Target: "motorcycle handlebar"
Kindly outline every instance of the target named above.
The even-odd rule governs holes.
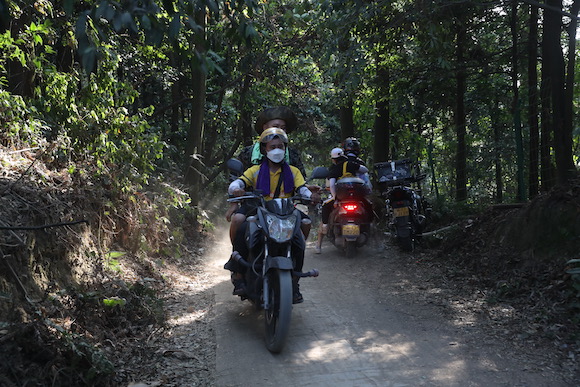
[[[295,276],[304,278],[305,277],[317,277],[319,276],[319,272],[317,269],[313,269],[308,272],[304,273],[304,272],[293,271],[292,274]],[[236,251],[235,250],[232,254],[232,258],[243,266],[249,268],[253,266],[248,262]]]
[[[259,199],[263,197],[262,193],[246,192],[246,194],[238,197],[232,196],[226,200],[228,201],[226,202],[240,202],[244,200]],[[301,203],[304,204],[308,204],[313,202],[314,201],[310,198],[305,197],[298,195],[290,197],[291,201],[296,201]]]

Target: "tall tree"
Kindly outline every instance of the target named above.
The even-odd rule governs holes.
[[[575,83],[576,53],[576,40],[578,24],[578,15],[580,8],[580,0],[574,0],[570,12],[570,21],[567,30],[568,35],[567,60],[566,74],[564,96],[564,115],[562,137],[562,151],[566,153],[562,157],[562,166],[566,181],[572,174],[575,169],[572,152],[573,145],[574,113],[574,89]]]
[[[538,19],[539,11],[537,5],[529,5],[528,40],[527,45],[528,67],[527,66],[528,108],[529,136],[529,148],[528,193],[530,198],[534,198],[539,193],[539,167],[540,163],[539,156],[539,142],[538,81],[538,74],[537,70],[538,62]]]
[[[562,9],[562,0],[546,0],[546,5],[543,28],[542,55],[543,73],[545,70],[551,110],[551,118],[553,130],[554,152],[558,182],[566,183],[574,167],[572,159],[571,134],[566,124],[566,120],[572,120],[565,116],[566,111],[565,66],[561,43]]]
[[[374,140],[373,159],[375,163],[387,161],[391,157],[390,152],[390,119],[389,114],[390,90],[390,78],[388,66],[377,58],[376,82],[377,80],[376,93],[375,117],[373,126]]]
[[[521,121],[521,105],[519,97],[519,67],[518,32],[518,19],[517,15],[518,7],[518,0],[512,0],[510,19],[510,23],[512,42],[512,66],[511,70],[512,86],[512,115],[516,148],[517,182],[517,192],[516,199],[521,202],[526,199],[526,193],[524,179],[524,156]]]
[[[467,129],[466,120],[465,104],[466,82],[467,77],[465,67],[465,53],[467,41],[467,28],[463,21],[457,19],[455,23],[456,33],[456,62],[457,66],[455,75],[456,79],[456,93],[455,97],[456,101],[455,108],[455,126],[457,142],[455,166],[456,180],[455,197],[457,201],[465,201],[467,198],[467,156],[466,133]]]
[[[190,186],[190,195],[192,199],[192,204],[197,205],[199,201],[199,193],[202,188],[201,164],[200,155],[203,154],[203,134],[205,111],[207,69],[204,65],[204,60],[206,52],[205,40],[206,26],[206,9],[204,4],[199,4],[196,8],[194,16],[196,24],[199,28],[198,33],[190,37],[194,41],[190,44],[194,49],[194,56],[192,60],[192,83],[193,97],[192,106],[190,114],[190,123],[185,151],[187,166],[184,174],[186,183]]]

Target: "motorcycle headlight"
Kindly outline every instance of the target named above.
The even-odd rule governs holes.
[[[285,219],[279,218],[268,214],[266,217],[266,221],[268,229],[268,235],[277,242],[280,243],[286,242],[292,238],[296,226],[297,216],[291,216]]]

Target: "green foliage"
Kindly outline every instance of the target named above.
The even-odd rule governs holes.
[[[468,206],[492,201],[496,193],[496,160],[503,166],[504,200],[514,200],[516,190],[514,152],[515,145],[510,112],[511,96],[509,24],[502,8],[478,2],[465,6],[437,0],[428,6],[416,2],[304,1],[233,2],[205,1],[206,23],[202,25],[195,2],[139,0],[117,2],[109,0],[77,3],[68,0],[58,4],[48,1],[37,3],[34,8],[12,6],[13,18],[20,20],[22,28],[0,34],[0,122],[4,130],[1,137],[6,144],[26,141],[36,146],[46,141],[59,142],[55,153],[68,162],[82,160],[95,166],[94,175],[129,193],[131,184],[144,185],[160,170],[177,170],[189,160],[184,153],[191,127],[191,103],[195,101],[194,68],[203,68],[207,74],[204,144],[196,144],[202,158],[201,173],[212,178],[223,161],[231,156],[244,128],[251,127],[258,111],[267,106],[288,105],[299,114],[301,131],[291,135],[292,146],[300,149],[308,169],[327,162],[327,150],[341,141],[337,107],[350,98],[354,101],[355,132],[362,142],[366,161],[372,164],[373,128],[377,101],[388,101],[390,120],[390,147],[384,151],[394,158],[411,157],[426,166],[428,143],[433,145],[433,164],[422,170],[430,174],[426,182],[428,195],[436,182],[442,197],[452,201],[455,188],[456,135],[454,126],[455,82],[459,68],[467,74],[465,105],[467,120]],[[33,74],[34,94],[30,99],[8,93],[10,63],[18,63]],[[62,51],[75,47],[82,60],[65,71],[57,70]],[[456,58],[457,28],[464,25],[468,37],[462,64]],[[526,15],[522,6],[518,28],[524,38]],[[212,190],[223,191],[224,179],[218,178]],[[377,75],[386,68],[389,74],[388,84]],[[578,131],[573,133],[573,147],[578,150]],[[201,45],[206,53],[196,52]]]
[[[105,267],[110,271],[117,274],[121,273],[122,269],[121,270],[120,262],[115,258],[119,258],[127,254],[124,252],[112,251],[105,254]]]
[[[117,306],[122,307],[126,305],[127,304],[127,300],[123,298],[117,297],[113,297],[109,298],[104,298],[103,300],[103,304],[107,307],[113,308],[113,307]]]
[[[61,340],[69,352],[64,354],[68,359],[68,365],[74,370],[81,373],[84,379],[89,382],[93,382],[112,374],[114,371],[114,366],[103,352],[94,346],[87,342],[83,336],[77,334],[71,333],[62,327],[48,320],[45,320],[46,325],[53,327],[60,335]]]

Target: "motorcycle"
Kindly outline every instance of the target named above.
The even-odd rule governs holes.
[[[356,255],[357,249],[365,245],[368,241],[371,234],[372,220],[372,206],[368,200],[370,191],[365,183],[362,179],[355,177],[345,177],[336,181],[335,186],[336,196],[334,204],[334,208],[330,214],[327,235],[330,242],[343,251],[348,258],[352,258]],[[329,172],[326,167],[316,167],[313,172],[311,179],[318,179],[327,178]]]
[[[315,269],[305,273],[295,270],[297,249],[303,254],[306,246],[304,236],[300,228],[300,215],[295,206],[295,202],[308,203],[309,199],[296,196],[288,199],[278,198],[266,201],[260,191],[254,191],[242,196],[228,199],[228,202],[248,202],[258,208],[255,216],[248,216],[244,239],[249,253],[243,258],[237,250],[232,253],[232,259],[245,269],[246,293],[238,296],[243,300],[248,300],[264,311],[265,339],[267,350],[277,354],[283,349],[289,333],[293,300],[293,277],[317,277],[319,273]],[[242,170],[242,166],[239,160],[231,159],[227,163],[229,169],[237,172]]]
[[[419,183],[427,176],[424,174],[413,176],[413,164],[410,159],[403,159],[394,161],[373,164],[377,172],[378,185],[385,202],[387,225],[392,237],[394,236],[399,246],[405,251],[413,251],[427,223],[428,213],[432,210],[422,195],[422,191]]]

